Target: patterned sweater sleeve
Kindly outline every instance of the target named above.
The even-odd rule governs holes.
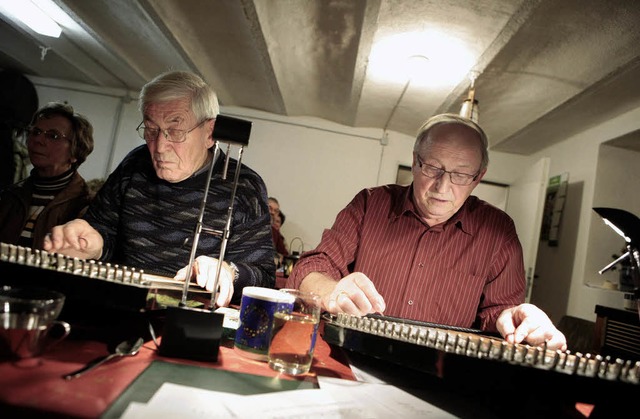
[[[123,203],[123,191],[128,183],[130,176],[125,169],[127,166],[126,162],[132,159],[133,156],[139,148],[132,151],[114,171],[109,176],[101,188],[92,200],[90,205],[83,217],[90,224],[100,233],[104,241],[102,254],[100,258],[101,261],[112,261],[116,248],[118,233],[118,228],[120,220],[120,212],[118,209],[122,207]]]

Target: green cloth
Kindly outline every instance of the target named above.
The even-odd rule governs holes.
[[[315,384],[307,381],[289,380],[210,368],[187,365],[155,360],[149,365],[105,412],[101,417],[103,419],[120,418],[131,401],[146,403],[165,382],[216,391],[232,393],[239,395],[249,395],[281,391],[318,388]]]

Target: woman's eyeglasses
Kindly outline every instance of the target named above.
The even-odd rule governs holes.
[[[44,131],[34,126],[29,126],[26,131],[28,137],[33,138],[37,137],[42,134],[43,134],[46,139],[50,141],[54,141],[54,142],[67,137],[67,136],[61,133],[56,130],[48,130]]]

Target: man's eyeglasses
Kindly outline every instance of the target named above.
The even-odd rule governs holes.
[[[205,119],[189,130],[175,129],[172,128],[168,129],[153,128],[144,126],[144,122],[143,120],[136,129],[140,137],[140,138],[148,142],[156,141],[161,131],[168,142],[180,143],[185,141],[187,134],[196,129],[210,119]]]
[[[444,175],[445,173],[449,174],[451,183],[457,185],[466,186],[470,184],[478,178],[479,172],[474,175],[456,172],[447,171],[443,169],[424,163],[419,156],[417,158],[419,163],[422,174],[428,177],[437,179]]]
[[[55,130],[48,130],[44,131],[34,126],[29,126],[26,131],[28,137],[33,138],[37,137],[42,134],[43,134],[46,139],[50,141],[57,141],[63,138],[67,138],[67,136]]]

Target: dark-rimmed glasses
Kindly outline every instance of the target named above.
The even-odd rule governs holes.
[[[186,130],[170,128],[169,129],[153,128],[144,126],[144,122],[143,120],[136,129],[140,137],[147,142],[156,141],[161,131],[167,141],[175,143],[180,143],[185,141],[187,134],[203,125],[203,124],[210,119],[205,119],[190,129]]]
[[[27,135],[29,138],[33,138],[37,137],[42,134],[43,134],[46,139],[50,141],[54,142],[67,137],[67,136],[63,134],[56,130],[48,130],[44,131],[37,127],[33,126],[29,126],[26,130]]]
[[[478,178],[479,173],[473,174],[468,174],[457,172],[449,171],[424,163],[419,156],[417,158],[422,174],[430,178],[438,179],[446,173],[449,174],[451,183],[456,185],[465,186],[469,185]]]

